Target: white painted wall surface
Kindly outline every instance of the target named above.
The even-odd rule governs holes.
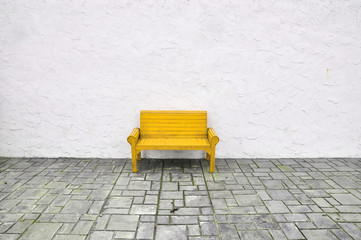
[[[337,0],[321,1],[271,0],[221,1],[138,1],[130,0],[74,1],[0,0],[0,156],[35,157],[93,157],[116,158],[130,157],[130,147],[125,140],[133,128],[139,125],[139,110],[144,109],[196,109],[208,111],[209,125],[215,129],[221,140],[217,146],[217,158],[266,157],[361,157],[361,4],[360,0],[346,1]],[[146,157],[201,157],[200,152],[164,152],[145,152]]]

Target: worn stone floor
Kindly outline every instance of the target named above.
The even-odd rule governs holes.
[[[139,173],[131,173],[131,160],[123,159],[13,159],[1,158],[0,163],[0,239],[20,239],[39,240],[43,239],[64,240],[97,239],[101,240],[112,239],[259,239],[361,239],[361,159],[216,159],[216,173],[209,174],[209,162],[205,160],[155,160],[142,160],[139,164]]]

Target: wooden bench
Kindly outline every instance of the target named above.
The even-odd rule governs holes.
[[[127,141],[131,144],[132,160],[132,168],[133,172],[137,172],[137,160],[141,160],[141,150],[204,150],[207,154],[207,160],[210,160],[210,172],[214,172],[215,166],[215,150],[216,144],[220,141],[213,128],[207,128],[207,111],[140,111],[140,128],[135,128],[127,139]]]

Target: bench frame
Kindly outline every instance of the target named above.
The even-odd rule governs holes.
[[[132,170],[133,172],[137,172],[137,161],[141,161],[141,151],[144,150],[202,150],[206,152],[206,159],[210,161],[210,172],[214,172],[215,168],[215,151],[216,145],[219,141],[219,137],[216,134],[213,128],[207,128],[207,137],[209,142],[209,146],[205,147],[196,148],[188,149],[190,148],[185,148],[181,146],[176,146],[171,149],[167,148],[158,147],[153,149],[144,149],[137,147],[137,143],[138,143],[141,137],[141,129],[139,128],[134,128],[134,129],[131,133],[127,139],[127,140],[131,146],[132,160]],[[171,112],[173,113],[182,112],[184,113],[186,111],[163,111],[166,112]],[[160,111],[156,111],[154,112],[158,112]]]

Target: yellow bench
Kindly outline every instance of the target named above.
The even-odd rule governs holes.
[[[207,160],[210,160],[210,172],[214,172],[215,166],[215,150],[216,144],[220,141],[213,128],[207,128],[207,111],[140,111],[140,128],[135,128],[127,139],[127,141],[131,144],[132,158],[132,168],[133,172],[137,172],[137,160],[141,160],[141,150],[204,150],[207,154]]]

